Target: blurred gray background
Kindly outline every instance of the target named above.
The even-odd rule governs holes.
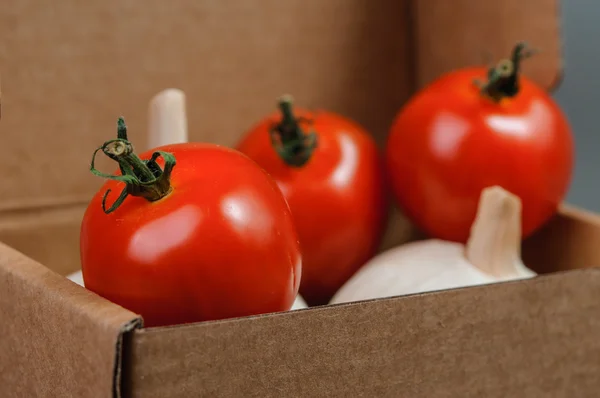
[[[600,213],[600,180],[597,172],[600,167],[600,34],[597,30],[600,26],[600,0],[562,0],[563,26],[563,48],[565,73],[563,80],[554,97],[566,112],[574,131],[576,144],[576,164],[570,191],[566,199],[568,202]]]

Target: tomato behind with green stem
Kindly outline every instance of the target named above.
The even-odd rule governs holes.
[[[91,201],[85,213],[81,228],[81,256],[83,276],[86,288],[132,311],[142,315],[147,326],[158,326],[212,320],[289,310],[297,295],[301,274],[301,258],[297,234],[288,205],[272,178],[247,157],[232,149],[210,144],[184,143],[163,146],[137,156],[127,138],[124,121],[120,118],[118,126],[119,136],[97,149],[120,164],[120,172],[113,176],[97,172],[92,161],[92,172],[108,180]],[[122,194],[108,207],[107,201],[118,191]]]
[[[573,168],[574,146],[571,131],[566,117],[548,93],[520,74],[522,60],[534,53],[523,43],[517,43],[510,58],[489,69],[476,67],[459,69],[444,75],[417,93],[400,111],[393,122],[387,144],[386,157],[392,190],[397,203],[417,226],[432,237],[461,242],[466,242],[476,212],[478,198],[484,188],[499,185],[520,197],[522,204],[522,234],[525,239],[551,218],[568,190]]]
[[[237,149],[252,158],[274,178],[289,203],[298,231],[303,259],[303,270],[300,293],[310,306],[326,304],[338,288],[353,275],[356,270],[376,253],[384,228],[387,210],[383,177],[383,165],[375,143],[371,136],[358,124],[337,114],[321,110],[313,112],[293,106],[291,96],[283,96],[279,102],[279,112],[270,115],[252,127],[238,144]]]

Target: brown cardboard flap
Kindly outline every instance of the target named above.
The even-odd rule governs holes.
[[[7,246],[0,244],[0,354],[0,388],[2,397],[63,397],[92,398],[120,396],[121,360],[121,344],[123,334],[141,325],[141,321],[135,314],[107,301],[58,275]]]
[[[184,90],[187,96],[190,139],[231,145],[260,118],[276,110],[276,98],[289,91],[303,106],[325,108],[345,114],[363,124],[382,140],[397,109],[409,95],[411,78],[407,70],[411,59],[408,46],[406,2],[353,0],[257,0],[250,2],[236,0],[224,2],[185,0],[174,2],[158,0],[96,0],[85,2],[70,0],[43,4],[32,0],[3,0],[0,10],[0,66],[2,70],[3,108],[0,130],[4,147],[0,162],[3,192],[0,202],[0,210],[47,205],[53,203],[72,204],[85,202],[102,181],[88,172],[92,151],[116,134],[116,117],[125,116],[135,148],[145,149],[147,102],[159,91],[172,86]],[[102,162],[103,170],[114,170],[116,165]]]
[[[490,398],[521,397],[592,397],[600,388],[597,367],[600,356],[600,299],[600,270],[580,270],[540,277],[525,281],[312,309],[283,314],[171,328],[139,330],[134,333],[126,375],[130,383],[126,388],[131,397],[251,396],[270,397],[343,397],[366,396],[389,397],[483,397]]]
[[[507,57],[517,41],[524,40],[542,51],[523,63],[524,74],[545,88],[552,89],[557,85],[562,76],[562,42],[560,28],[560,0],[513,0],[491,1],[457,0],[413,0],[415,20],[414,25],[415,37],[417,82],[419,86],[423,86],[444,73],[456,68],[473,65],[486,65],[490,61],[496,62],[501,58]]]

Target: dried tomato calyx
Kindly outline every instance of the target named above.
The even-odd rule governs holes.
[[[116,200],[107,210],[106,205],[106,200],[111,191],[110,189],[105,192],[102,201],[102,208],[106,215],[116,210],[129,195],[142,197],[150,201],[156,201],[168,195],[171,191],[170,179],[173,168],[176,164],[176,159],[172,154],[161,151],[154,152],[150,159],[142,160],[135,153],[132,145],[127,138],[127,129],[124,119],[120,117],[117,123],[117,139],[109,140],[95,150],[91,161],[90,170],[94,175],[108,179],[124,182],[125,186]],[[101,172],[95,168],[96,155],[100,150],[107,156],[118,163],[121,175],[112,175]],[[164,169],[160,167],[156,161],[161,156],[164,161]]]
[[[282,160],[288,165],[292,167],[302,167],[310,160],[316,147],[318,142],[316,133],[312,131],[305,133],[300,124],[301,122],[312,123],[312,121],[304,118],[296,118],[293,111],[293,101],[292,97],[288,95],[283,95],[279,101],[278,106],[282,115],[281,121],[270,128],[270,132],[271,142],[275,150]]]
[[[527,43],[523,42],[518,42],[513,49],[511,58],[499,61],[496,65],[489,68],[487,75],[487,82],[482,82],[476,79],[474,83],[479,89],[481,94],[489,98],[495,102],[498,102],[504,98],[510,98],[516,96],[519,91],[519,77],[521,62],[525,59],[530,57],[539,51],[528,47]]]

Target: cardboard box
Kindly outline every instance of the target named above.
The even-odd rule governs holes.
[[[509,397],[591,397],[597,394],[600,351],[599,289],[600,273],[593,269],[566,270],[600,265],[600,217],[565,205],[558,216],[524,245],[524,260],[538,272],[553,273],[525,281],[316,308],[300,311],[164,328],[143,328],[140,317],[87,291],[61,276],[78,269],[78,228],[85,205],[101,181],[88,173],[91,151],[111,133],[116,115],[125,115],[138,148],[145,131],[145,104],[153,94],[167,87],[179,87],[187,93],[191,139],[231,145],[250,124],[272,109],[275,97],[290,91],[304,106],[328,108],[354,118],[371,130],[381,145],[393,115],[414,90],[451,68],[484,62],[486,51],[497,57],[507,54],[516,40],[525,39],[544,50],[525,64],[525,73],[550,90],[561,77],[558,1],[543,0],[490,2],[471,0],[384,1],[344,0],[177,1],[144,0],[40,3],[24,0],[5,0],[0,11],[0,61],[3,89],[0,219],[0,272],[0,394],[4,397],[183,397],[195,396],[284,397],[304,396]],[[396,212],[382,248],[415,238],[411,226]]]

